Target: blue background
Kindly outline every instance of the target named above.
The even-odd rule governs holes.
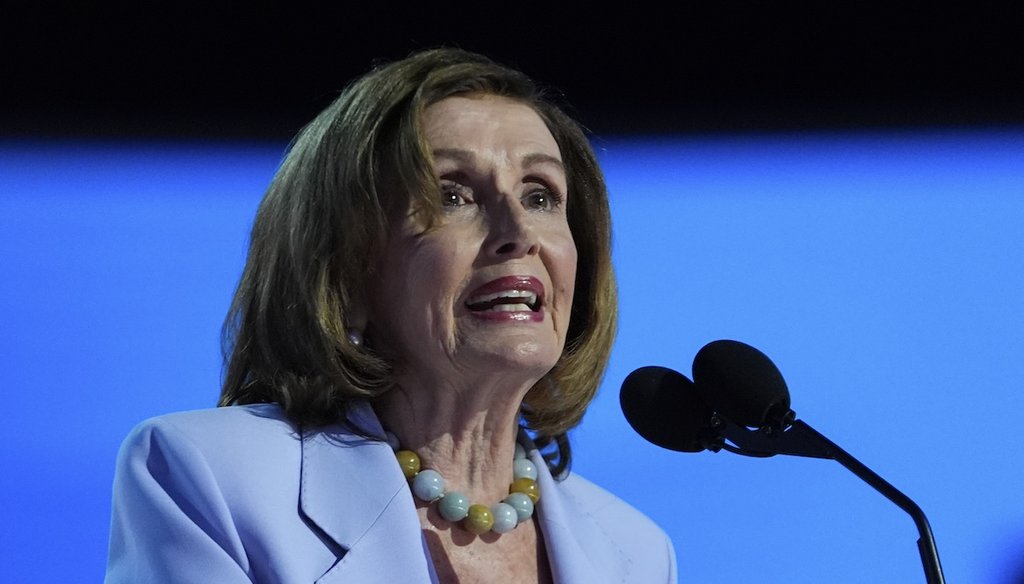
[[[734,338],[758,347],[772,358],[786,377],[798,415],[916,501],[929,517],[948,582],[1019,583],[1024,569],[1024,459],[1017,428],[1024,402],[1024,128],[996,130],[804,133],[640,139],[595,139],[611,190],[621,307],[619,335],[601,392],[579,428],[574,431],[575,470],[630,501],[664,526],[676,544],[682,582],[924,582],[913,523],[907,515],[835,462],[791,457],[756,459],[721,453],[682,454],[658,449],[632,432],[617,406],[620,383],[635,368],[654,363],[688,374],[694,353],[711,339]],[[5,411],[0,429],[0,574],[8,582],[100,581],[104,570],[114,461],[119,442],[137,421],[171,411],[212,406],[218,393],[220,366],[218,332],[244,259],[249,222],[286,145],[277,142],[57,141],[0,141],[0,377]]]

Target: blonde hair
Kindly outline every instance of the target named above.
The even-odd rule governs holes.
[[[579,253],[575,292],[566,346],[558,364],[527,393],[522,412],[527,427],[546,439],[565,444],[565,432],[579,423],[603,378],[615,333],[617,313],[616,287],[611,262],[611,225],[606,187],[594,153],[582,129],[527,76],[478,54],[451,48],[436,48],[375,68],[346,87],[337,99],[301,131],[290,146],[259,207],[253,226],[247,261],[223,328],[222,339],[226,369],[219,405],[276,402],[299,425],[319,425],[343,421],[346,405],[355,399],[371,399],[390,388],[391,364],[379,355],[350,343],[346,337],[348,310],[365,293],[376,266],[375,250],[380,250],[396,212],[413,206],[434,217],[439,210],[438,188],[420,123],[425,107],[452,95],[489,94],[506,97],[528,105],[542,118],[558,144],[566,171],[569,192],[568,221]]]

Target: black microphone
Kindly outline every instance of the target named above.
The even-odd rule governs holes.
[[[693,363],[693,382],[676,372],[662,367],[649,366],[635,370],[624,381],[620,395],[620,402],[629,423],[644,438],[657,445],[677,451],[698,452],[707,449],[716,452],[723,449],[740,454],[763,457],[786,454],[836,460],[910,515],[919,531],[918,547],[928,584],[944,584],[944,578],[930,527],[924,513],[916,503],[827,438],[796,417],[790,406],[789,392],[781,373],[767,356],[750,345],[735,340],[718,340],[707,344],[697,353]]]
[[[694,359],[692,367],[693,379],[698,392],[706,403],[711,404],[720,415],[736,424],[753,428],[773,427],[779,428],[791,422],[794,415],[790,409],[790,395],[783,376],[771,360],[764,354],[750,345],[734,340],[718,340],[707,344],[699,350]]]
[[[696,392],[693,382],[681,374],[665,367],[649,366],[637,369],[627,376],[622,385],[620,393],[620,405],[627,421],[636,432],[651,443],[670,450],[685,452],[700,452],[707,448],[707,441],[711,438],[712,417],[713,413]]]

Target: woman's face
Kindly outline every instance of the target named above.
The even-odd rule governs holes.
[[[443,192],[440,219],[428,230],[412,210],[394,227],[382,259],[379,284],[371,304],[370,334],[396,356],[399,375],[451,375],[518,372],[539,379],[558,361],[564,347],[573,299],[577,252],[567,220],[566,177],[558,145],[539,116],[527,105],[495,96],[450,97],[426,108],[423,131],[434,156],[436,176]]]

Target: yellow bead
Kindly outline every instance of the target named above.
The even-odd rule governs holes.
[[[486,505],[474,504],[469,507],[469,512],[464,521],[466,529],[475,534],[479,535],[488,532],[492,527],[494,523],[494,519],[490,509]]]
[[[419,473],[421,466],[420,460],[418,456],[415,452],[407,450],[401,450],[396,453],[396,457],[405,477],[410,480]]]
[[[527,477],[523,477],[515,480],[510,486],[509,491],[511,493],[518,492],[527,495],[535,503],[540,499],[540,491],[539,487],[535,481]]]

